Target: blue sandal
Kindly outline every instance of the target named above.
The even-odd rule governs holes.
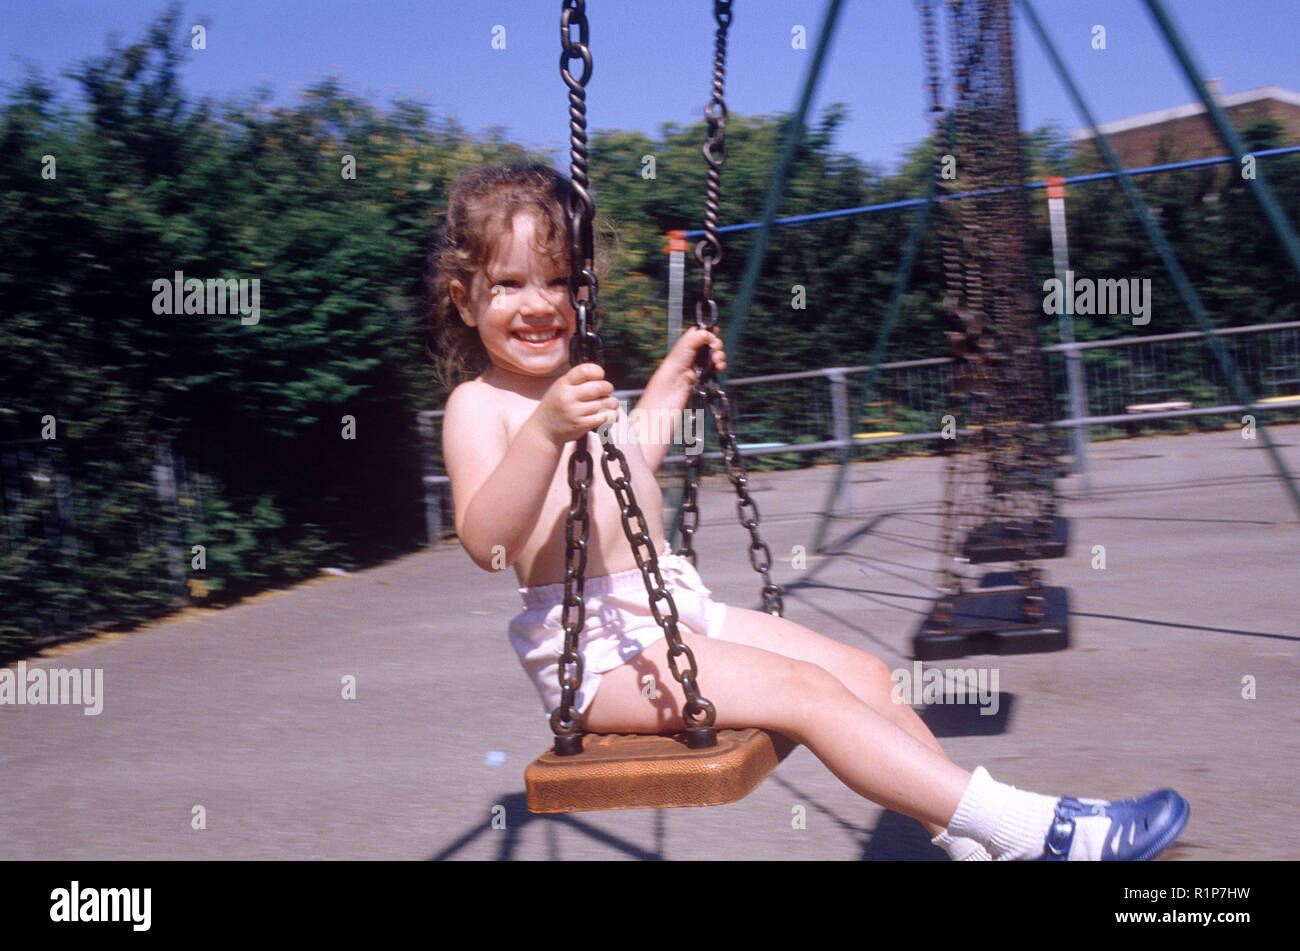
[[[1185,827],[1190,811],[1189,803],[1170,788],[1135,798],[1112,803],[1100,800],[1081,800],[1069,797],[1062,798],[1057,804],[1053,823],[1045,841],[1044,851],[1039,860],[1055,861],[1074,860],[1144,861],[1153,859],[1171,845]]]

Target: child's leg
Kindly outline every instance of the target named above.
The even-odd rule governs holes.
[[[728,606],[722,637],[726,641],[746,644],[796,659],[816,664],[831,673],[865,704],[941,755],[946,755],[934,735],[908,704],[894,702],[892,673],[883,661],[868,652],[839,642],[787,619],[754,610]],[[939,835],[944,829],[928,822],[924,822],[931,836]]]
[[[807,746],[843,782],[864,797],[939,829],[947,826],[972,776],[864,701],[824,667],[749,645],[683,633],[683,641],[692,649],[699,667],[701,691],[717,707],[719,728],[763,727],[786,735]],[[662,732],[682,729],[680,711],[684,698],[667,665],[667,642],[661,639],[622,667],[606,674],[586,715],[586,728],[595,732]],[[647,675],[653,678],[651,690],[642,682]]]
[[[839,642],[789,620],[753,610],[728,606],[722,637],[726,641],[746,644],[796,659],[816,664],[830,672],[867,705],[937,752],[943,753],[941,746],[926,725],[907,703],[894,702],[893,696],[894,682],[889,668],[882,660],[866,651]]]
[[[981,768],[971,775],[864,701],[824,667],[747,644],[683,633],[681,637],[697,658],[702,693],[716,706],[718,728],[762,727],[782,733],[807,746],[849,788],[885,807],[913,817],[935,830],[947,828],[953,837],[972,840],[994,858],[1034,858],[1048,847],[1057,857],[1149,859],[1167,847],[1181,831],[1189,814],[1186,802],[1170,789],[1120,803],[1056,799],[997,783]],[[586,716],[586,728],[595,732],[659,733],[683,729],[680,713],[684,698],[667,665],[667,641],[659,640],[621,667],[605,674]],[[880,673],[866,672],[868,695]],[[824,646],[805,639],[814,652]]]

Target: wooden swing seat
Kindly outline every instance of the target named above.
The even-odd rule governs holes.
[[[717,746],[697,750],[688,748],[681,735],[585,734],[582,754],[560,757],[550,748],[525,770],[528,809],[536,814],[719,805],[738,801],[753,791],[797,745],[785,736],[760,729],[717,730]]]

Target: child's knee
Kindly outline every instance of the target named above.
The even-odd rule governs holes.
[[[774,687],[781,695],[804,698],[814,698],[823,697],[830,691],[847,689],[843,683],[832,673],[818,664],[807,661],[792,659],[786,659],[780,678],[781,682]]]
[[[862,675],[872,682],[881,686],[892,687],[893,681],[893,671],[884,661],[875,655],[864,652],[859,662]]]

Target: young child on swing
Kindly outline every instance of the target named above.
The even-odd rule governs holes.
[[[444,377],[459,380],[446,405],[443,440],[459,540],[476,564],[488,571],[514,565],[525,608],[510,624],[510,639],[549,712],[559,704],[558,663],[564,640],[560,619],[565,569],[565,516],[571,499],[566,470],[575,439],[585,435],[594,461],[601,455],[593,430],[617,419],[618,404],[600,366],[569,364],[569,341],[576,319],[568,298],[567,180],[549,167],[477,169],[452,188],[442,241],[431,257],[430,290]],[[891,671],[881,660],[783,618],[716,603],[687,559],[666,553],[659,558],[661,573],[677,604],[681,637],[698,660],[702,692],[717,708],[717,728],[759,727],[780,733],[808,747],[842,782],[867,799],[919,820],[952,859],[1151,859],[1171,844],[1187,822],[1188,804],[1171,789],[1116,803],[1039,795],[997,782],[981,766],[971,773],[952,763],[910,705],[893,701]],[[666,640],[650,612],[644,583],[622,529],[618,505],[595,465],[590,496],[585,625],[579,643],[586,670],[576,702],[588,731],[600,733],[662,733],[682,730],[683,693],[667,667]],[[685,408],[694,378],[693,355],[707,344],[719,371],[726,366],[719,338],[693,327],[670,350],[637,403],[643,417],[663,419]],[[633,487],[658,552],[664,551],[662,497],[654,475],[667,453],[667,438],[642,427],[611,426],[601,439],[621,431]],[[647,673],[656,681],[657,699],[642,687]]]

